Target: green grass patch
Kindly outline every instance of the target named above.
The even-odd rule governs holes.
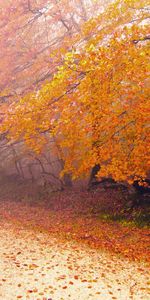
[[[99,214],[98,218],[99,220],[103,220],[109,222],[116,222],[121,224],[124,226],[135,226],[139,228],[150,228],[150,214],[149,212],[145,212],[137,211],[139,212],[134,211],[131,215],[126,215],[122,213],[118,214],[111,214],[103,212]]]

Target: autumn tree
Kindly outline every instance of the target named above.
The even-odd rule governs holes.
[[[90,18],[90,16],[95,15],[101,7],[102,0],[94,2],[90,0],[86,1],[82,0],[75,1],[62,0],[64,1],[50,0],[52,1],[42,0],[33,1],[31,0],[23,0],[15,1],[10,0],[6,2],[1,1],[0,35],[1,35],[0,45],[1,49],[0,60],[0,122],[2,123],[5,114],[7,115],[8,108],[12,110],[12,105],[17,103],[19,99],[29,91],[38,90],[42,84],[56,72],[57,66],[63,63],[64,53],[72,48],[74,43],[77,38],[76,36],[80,33],[82,24]],[[0,134],[0,147],[1,165],[6,165],[4,158],[7,158],[8,166],[10,161],[14,162],[13,154],[11,150],[12,145],[17,149],[18,160],[27,161],[29,162],[29,166],[37,164],[37,160],[32,162],[27,160],[30,156],[30,150],[25,149],[25,145],[23,145],[23,138],[17,142],[11,138],[11,142],[6,138],[7,131]],[[56,144],[48,149],[53,153],[53,148],[57,149]],[[58,157],[58,161],[63,164],[57,152],[54,154]],[[59,47],[59,52],[55,50]],[[36,154],[40,160],[39,154]],[[47,143],[49,146],[50,139]],[[108,3],[105,0],[105,5]]]
[[[1,51],[0,56],[0,100],[7,101],[13,96],[16,102],[17,96],[19,97],[30,90],[38,89],[40,86],[46,79],[51,77],[58,64],[58,58],[55,51],[58,47],[62,48],[59,54],[59,64],[63,52],[72,47],[73,43],[68,43],[74,35],[80,32],[82,24],[97,11],[97,5],[104,1],[98,1],[94,2],[90,0],[87,1],[81,0],[72,1],[64,0],[59,1],[55,0],[39,0],[35,1],[31,0],[14,0],[4,1],[0,0],[1,9],[0,28],[0,33],[1,37],[0,42]]]
[[[148,171],[148,111],[149,79],[144,75],[148,74],[149,50],[149,39],[148,30],[149,8],[145,0],[116,0],[97,16],[86,22],[81,31],[74,41],[74,48],[63,55],[63,62],[50,81],[43,85],[39,91],[26,94],[20,101],[11,105],[8,113],[4,120],[1,131],[8,132],[8,138],[15,140],[22,138],[28,146],[39,154],[46,144],[44,133],[49,132],[50,136],[54,136],[62,152],[62,156],[65,161],[65,172],[71,172],[74,177],[85,175],[94,164],[101,164],[101,175],[111,175],[117,180],[132,180],[139,176],[145,176]]]

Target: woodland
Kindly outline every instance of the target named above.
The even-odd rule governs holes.
[[[81,300],[115,299],[149,299],[147,264],[149,260],[150,233],[149,228],[150,211],[149,120],[149,78],[150,36],[149,32],[150,18],[149,0],[0,0],[0,232],[1,246],[0,250],[6,258],[12,258],[7,252],[11,247],[8,241],[15,240],[18,232],[20,240],[13,245],[15,249],[22,243],[26,249],[22,261],[28,255],[32,257],[32,251],[37,252],[41,260],[40,249],[47,251],[48,240],[52,240],[52,257],[55,256],[55,238],[60,248],[75,253],[71,263],[88,256],[88,251],[93,251],[93,256],[102,251],[108,267],[114,263],[110,268],[110,277],[105,291],[110,288],[108,295],[104,298],[100,298],[101,291],[94,292],[98,279],[82,279],[80,267],[76,265],[72,268],[69,263],[69,270],[76,270],[73,279],[61,286],[62,292],[59,296],[53,285],[38,294],[38,287],[28,288],[19,281],[12,293],[12,299],[9,295],[10,290],[4,265],[0,265],[0,273],[4,273],[0,282],[0,299],[8,300],[20,299],[75,300],[71,290],[66,294],[68,287],[74,288],[74,281],[81,283],[74,292]],[[129,292],[124,298],[118,288],[118,282],[114,274],[116,256],[120,260],[120,266],[126,261],[138,277],[130,283]],[[98,257],[94,262],[85,262],[87,275],[91,268],[97,271]],[[29,272],[39,270],[34,261],[24,266]],[[41,233],[41,240],[34,251],[30,245]],[[82,285],[87,282],[89,294],[81,295]],[[16,278],[21,278],[18,272],[20,265],[15,255]],[[59,280],[67,280],[65,275],[60,272]],[[115,283],[109,284],[111,275]],[[101,275],[105,282],[105,270]],[[20,239],[24,232],[24,242]],[[45,233],[47,244],[43,241]],[[25,245],[26,240],[28,245],[28,251]],[[132,277],[130,272],[129,277],[129,283]],[[124,267],[119,267],[126,273]],[[20,254],[23,250],[16,250]],[[21,293],[17,292],[21,288]]]

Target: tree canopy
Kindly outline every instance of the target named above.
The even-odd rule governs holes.
[[[57,69],[51,76],[40,88],[26,93],[19,99],[12,101],[4,111],[4,116],[1,125],[1,133],[7,132],[7,138],[13,141],[23,139],[28,146],[37,153],[42,152],[47,142],[44,134],[49,133],[50,137],[54,137],[61,150],[62,158],[65,162],[65,172],[70,172],[74,178],[85,175],[94,164],[101,164],[100,175],[111,176],[118,180],[132,180],[139,176],[145,176],[149,169],[148,159],[149,161],[148,145],[149,137],[148,133],[149,81],[148,77],[149,67],[149,8],[146,0],[117,0],[108,5],[102,12],[87,21],[80,27],[80,31],[71,36],[68,34],[66,45],[51,52],[51,59],[54,63],[57,56]],[[28,63],[32,62],[31,57]],[[68,47],[69,43],[73,46]]]

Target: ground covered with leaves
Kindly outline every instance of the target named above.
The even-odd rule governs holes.
[[[23,184],[18,186],[18,188],[14,188],[14,183],[7,185],[3,181],[0,205],[0,247],[1,257],[0,272],[1,276],[0,281],[0,299],[38,299],[53,300],[70,299],[74,300],[79,299],[87,300],[88,299],[149,299],[150,295],[149,284],[149,274],[148,270],[150,242],[150,231],[147,226],[139,228],[132,223],[115,221],[108,217],[108,212],[121,211],[125,199],[121,198],[121,194],[114,191],[101,191],[93,192],[73,190],[56,193],[43,196],[32,188]],[[24,193],[21,193],[21,189],[24,189]]]
[[[137,299],[149,300],[149,292],[148,288],[149,282],[149,274],[148,267],[143,263],[132,263],[128,261],[109,254],[97,249],[92,249],[82,244],[64,239],[52,236],[50,232],[41,230],[30,229],[24,224],[15,224],[10,220],[3,218],[0,224],[0,253],[1,257],[0,270],[0,299],[11,300],[17,299],[66,300],[72,299],[73,300],[79,299],[84,300],[92,299],[96,300],[101,299],[124,299]]]

